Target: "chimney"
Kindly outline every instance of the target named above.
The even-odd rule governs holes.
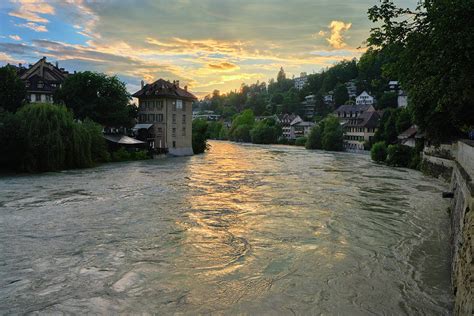
[[[185,92],[186,90],[187,92],[188,87],[186,84],[184,87]]]
[[[19,63],[19,68],[22,68],[22,63]]]
[[[141,80],[141,89],[145,88],[144,87],[144,80]]]
[[[179,80],[176,80],[176,87],[179,88]]]
[[[58,61],[56,61],[55,64],[56,68],[60,68],[57,66],[59,66]]]

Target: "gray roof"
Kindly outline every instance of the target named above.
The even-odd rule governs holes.
[[[181,99],[196,100],[197,98],[191,93],[184,89],[180,88],[178,84],[169,82],[162,79],[160,79],[151,84],[146,84],[143,88],[132,95],[134,97],[140,98],[153,97],[167,97],[177,99]]]
[[[349,105],[342,105],[337,108],[335,112],[344,112],[348,113],[353,112],[364,112],[368,110],[371,106],[370,104],[351,104]]]
[[[111,142],[123,145],[134,145],[145,144],[145,142],[123,135],[104,135],[103,137],[107,140]]]
[[[370,112],[365,112],[359,115],[358,117],[354,118],[349,118],[349,120],[346,126],[353,127],[357,127],[374,128],[378,127],[379,123],[381,117],[379,113],[375,111],[368,111]]]

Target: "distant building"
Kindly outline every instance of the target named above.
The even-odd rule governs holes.
[[[192,115],[192,119],[203,119],[207,121],[218,121],[221,117],[221,115],[213,113],[215,112],[213,111],[193,111]]]
[[[278,116],[278,123],[281,125],[282,129],[282,136],[287,139],[290,139],[291,135],[291,124],[294,123],[303,121],[299,115],[293,114],[285,114]]]
[[[301,90],[307,82],[308,77],[306,72],[302,72],[300,75],[300,77],[292,79],[294,80],[294,87],[299,90]]]
[[[332,105],[334,102],[334,93],[333,91],[329,91],[323,98],[324,98],[324,103],[327,105]]]
[[[375,112],[375,107],[374,109],[373,105],[367,104],[352,104],[348,105],[342,105],[338,107],[334,113],[340,120],[343,124],[344,123],[353,118],[356,118],[360,115],[366,112]]]
[[[411,127],[404,131],[400,134],[397,137],[400,144],[403,145],[414,148],[416,145],[416,140],[424,138],[424,134],[420,133],[418,128],[416,125],[412,125]]]
[[[365,145],[367,143],[371,143],[376,132],[378,128],[381,115],[376,111],[366,111],[356,117],[351,118],[343,125],[344,133],[344,148],[348,151],[361,151],[366,150]]]
[[[349,98],[352,98],[357,96],[357,87],[354,79],[353,79],[349,81],[345,83],[345,84]]]
[[[397,106],[400,107],[406,107],[408,104],[408,98],[406,94],[401,88],[398,81],[389,81],[388,85],[389,91],[393,92],[397,94]]]
[[[360,95],[356,97],[356,105],[373,105],[375,100],[374,99],[374,98],[365,91],[363,91]]]
[[[166,151],[173,155],[180,156],[189,155],[193,155],[192,144],[192,104],[197,98],[191,93],[187,91],[187,87],[180,88],[179,81],[170,82],[160,79],[153,83],[144,85],[143,81],[141,89],[132,95],[139,99],[139,114],[138,112],[139,123],[133,129],[137,131],[139,139],[148,141],[150,147],[154,149],[158,152]]]
[[[310,118],[314,117],[315,113],[316,103],[316,96],[314,95],[308,95],[302,103],[302,104],[304,108],[304,115],[306,118]]]
[[[47,61],[45,56],[33,65],[30,65],[28,69],[21,64],[17,67],[17,71],[20,78],[25,84],[27,92],[27,99],[33,103],[53,103],[53,95],[56,90],[60,88],[65,79],[69,76],[69,73],[62,68],[58,68],[58,64],[54,65],[48,62]]]
[[[311,129],[315,124],[314,122],[295,120],[290,124],[290,135],[289,139],[293,140],[299,137],[307,137],[309,134]]]

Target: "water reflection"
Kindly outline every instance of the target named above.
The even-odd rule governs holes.
[[[193,314],[204,313],[285,314],[446,314],[450,307],[446,202],[439,197],[443,184],[419,174],[372,164],[366,156],[306,151],[296,147],[240,145],[213,141],[211,153],[194,157],[111,165],[89,170],[0,179],[0,281],[0,313],[23,313],[27,312],[114,313],[148,312]]]

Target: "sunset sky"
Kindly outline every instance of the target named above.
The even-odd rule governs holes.
[[[0,64],[34,63],[44,55],[52,62],[59,61],[59,65],[70,71],[93,70],[117,75],[126,83],[129,91],[134,92],[138,89],[141,79],[151,82],[159,78],[179,80],[200,97],[217,89],[223,92],[239,88],[242,82],[250,84],[258,80],[265,81],[275,76],[282,65],[288,76],[298,76],[300,72],[316,72],[340,60],[358,57],[364,50],[364,42],[372,26],[367,17],[367,9],[378,2],[377,0],[254,0],[185,0],[163,1],[151,0],[129,1],[110,1],[62,0],[50,1],[28,0],[0,0]],[[396,3],[403,6],[413,6],[417,0],[403,0]]]

